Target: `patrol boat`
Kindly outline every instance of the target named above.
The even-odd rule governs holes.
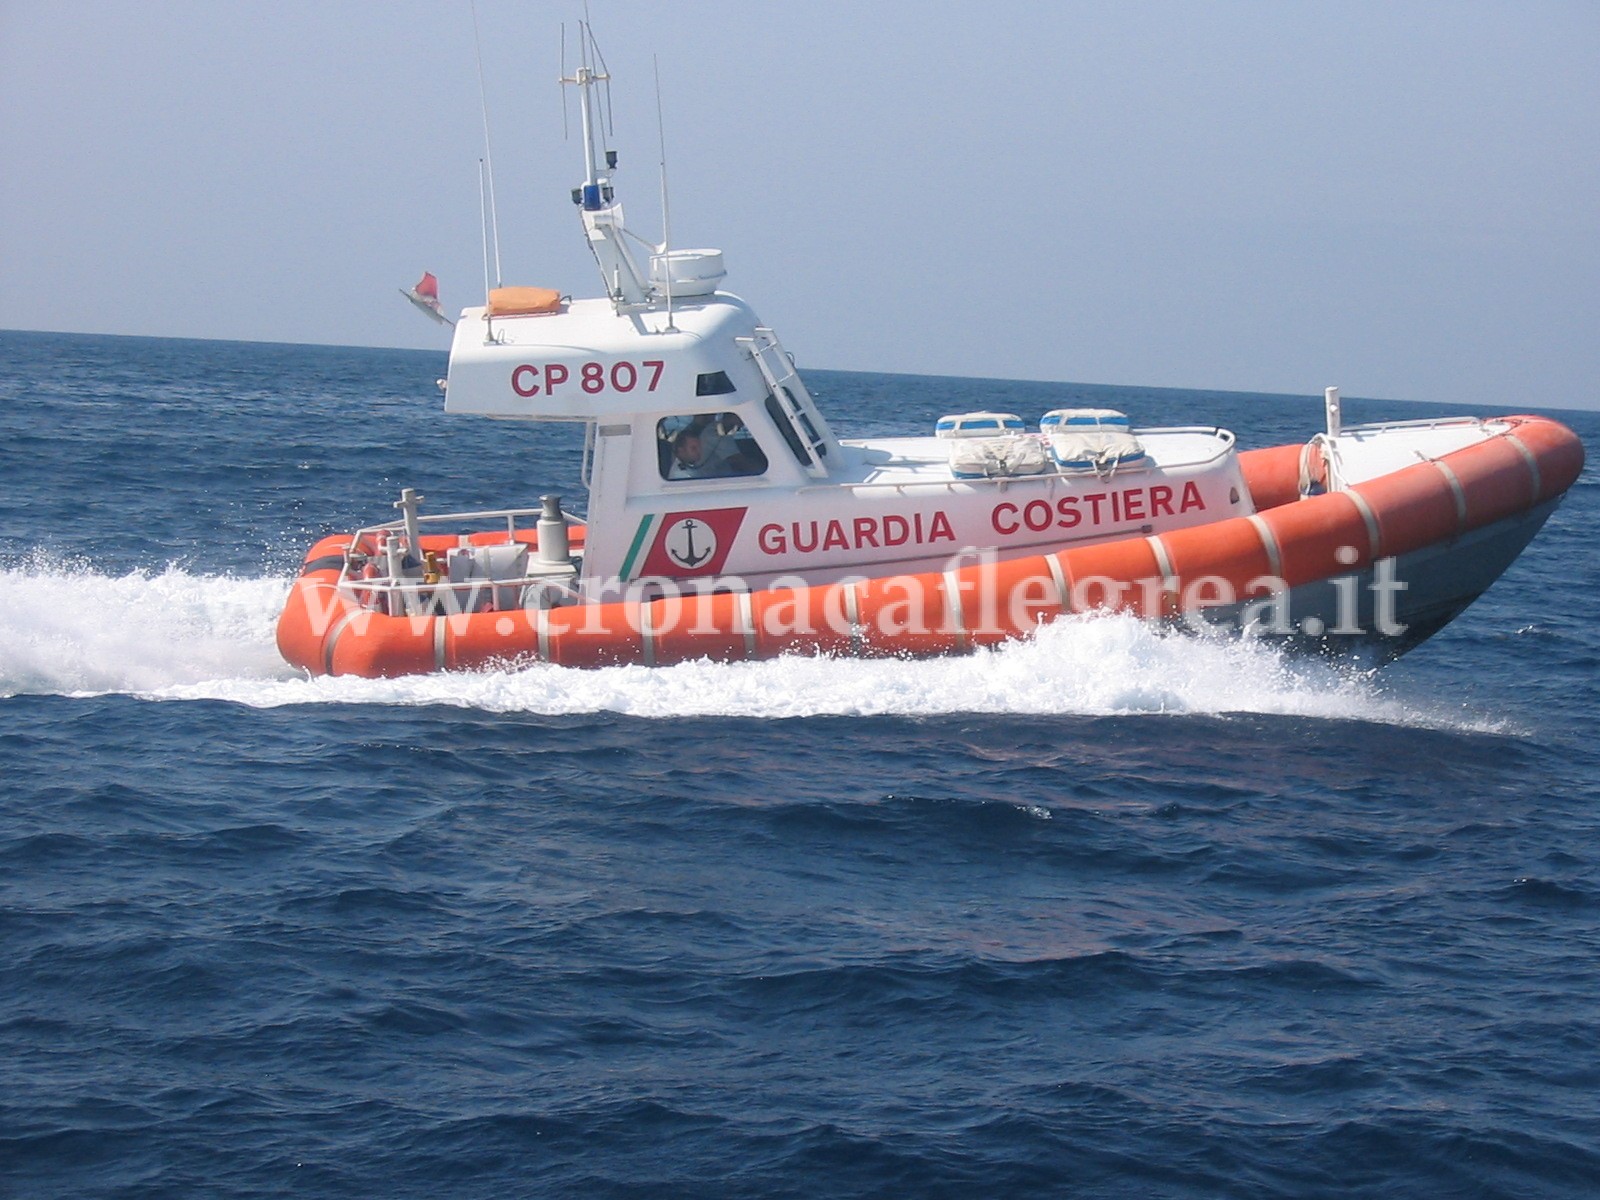
[[[413,489],[401,493],[397,518],[324,539],[311,548],[278,623],[278,645],[287,661],[314,674],[385,675],[544,661],[573,666],[765,657],[784,653],[957,654],[1022,636],[1065,613],[1126,610],[1152,620],[1221,626],[1388,659],[1414,646],[1468,605],[1522,551],[1582,469],[1583,447],[1568,429],[1544,418],[1455,419],[1343,427],[1336,389],[1327,390],[1327,426],[1303,444],[1240,452],[1231,433],[1215,427],[1135,428],[1123,413],[1101,409],[1052,410],[1030,424],[1008,412],[953,413],[921,436],[838,439],[773,329],[742,299],[721,289],[726,271],[720,251],[649,245],[628,232],[613,182],[616,154],[600,145],[596,90],[610,78],[587,58],[563,83],[579,93],[585,174],[573,197],[605,294],[576,300],[548,288],[498,287],[456,320],[443,402],[446,413],[584,425],[587,520],[578,520],[552,495],[533,508],[425,515]]]

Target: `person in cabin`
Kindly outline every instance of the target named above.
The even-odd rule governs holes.
[[[738,418],[730,414],[697,418],[678,432],[672,440],[672,461],[669,475],[670,479],[705,479],[759,474],[766,469],[765,460]]]

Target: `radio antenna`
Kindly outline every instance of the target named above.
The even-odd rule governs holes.
[[[565,87],[561,87],[563,127],[563,141],[570,140],[570,132]],[[565,62],[566,58],[566,41],[565,22],[561,23],[560,70],[560,78],[564,80],[566,76]]]
[[[594,37],[591,26],[586,26],[590,43],[593,50],[595,64],[603,81],[604,137],[608,139],[615,139],[614,122],[614,108],[611,95],[609,69],[597,41]],[[609,148],[609,142],[603,142],[603,148]]]
[[[482,235],[485,308],[489,341],[493,340],[492,317],[489,316],[490,308],[488,301],[491,288],[488,215],[485,184],[485,161],[480,158],[478,165],[478,177],[480,196],[480,226]]]
[[[487,174],[487,203],[489,232],[493,247],[495,287],[500,286],[502,278],[496,204],[495,200],[489,118],[487,108],[486,87],[481,48],[481,40],[475,0],[471,4],[478,75],[480,87],[480,102],[485,148],[485,156],[480,165],[480,189],[482,189],[484,174]],[[487,271],[488,247],[486,243],[485,253],[487,282]]]
[[[485,163],[481,157],[478,162],[478,180],[480,196],[480,230],[482,237],[485,297],[492,286],[491,280],[488,217],[485,177]]]
[[[656,107],[657,105],[660,178],[661,184],[662,233],[661,259],[667,318],[666,331],[675,331],[672,308],[673,275],[670,254],[671,241],[665,140],[664,135],[664,108],[662,98],[658,55],[653,55]]]

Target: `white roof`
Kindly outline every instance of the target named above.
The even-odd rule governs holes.
[[[682,302],[669,315],[664,306],[621,312],[607,299],[574,300],[553,314],[487,318],[483,307],[465,308],[457,324],[451,351],[445,406],[447,412],[524,418],[590,419],[694,408],[698,376],[721,370],[743,394],[758,394],[763,385],[756,367],[734,338],[751,336],[759,323],[753,311],[738,297],[719,292],[711,297]]]

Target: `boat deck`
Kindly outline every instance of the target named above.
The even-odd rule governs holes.
[[[842,457],[832,482],[889,485],[948,483],[955,479],[950,464],[951,440],[926,436],[916,437],[849,440],[840,442]],[[1234,437],[1227,431],[1209,427],[1139,430],[1135,432],[1149,457],[1149,462],[1117,467],[1118,474],[1177,467],[1190,467],[1213,461],[1233,449]],[[1036,478],[1040,476],[1019,476],[1014,478]]]
[[[1348,484],[1364,482],[1424,461],[1438,459],[1484,440],[1509,428],[1503,421],[1487,421],[1474,418],[1449,418],[1345,427],[1337,441],[1341,478]]]

